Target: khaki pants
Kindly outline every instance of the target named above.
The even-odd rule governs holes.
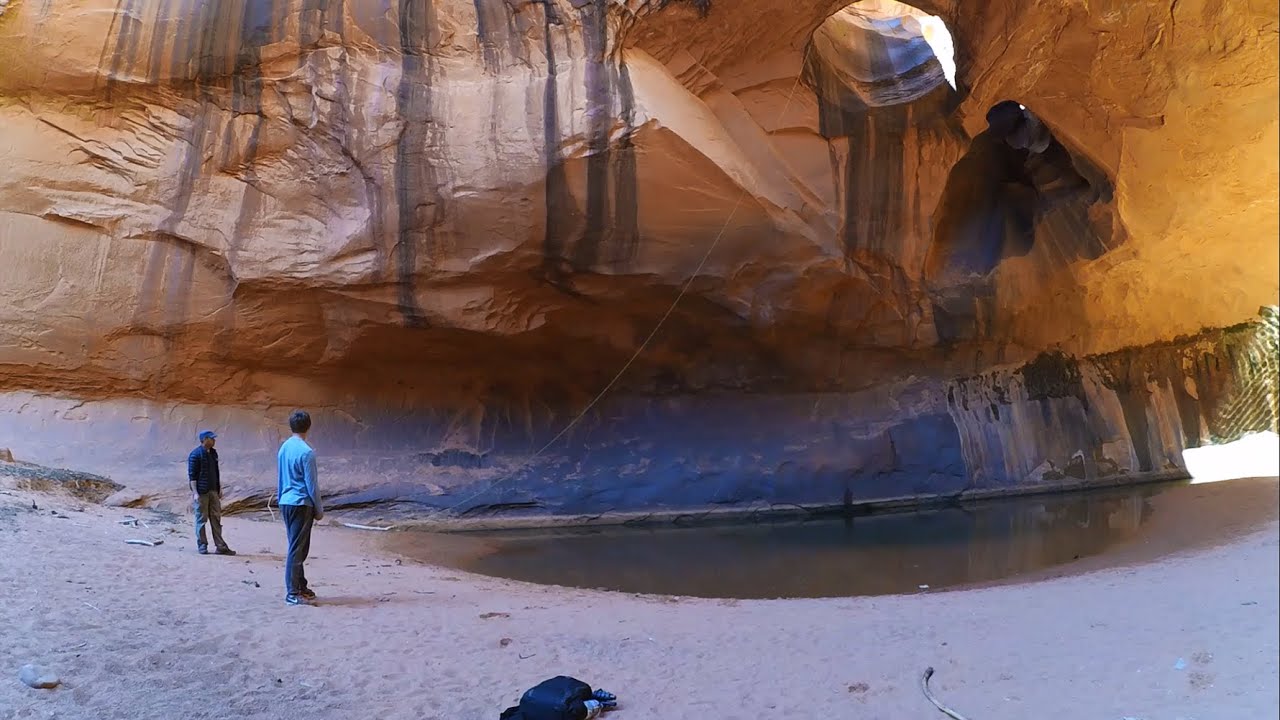
[[[209,492],[198,495],[194,503],[196,537],[198,548],[201,552],[207,552],[207,544],[205,530],[206,522],[209,526],[216,549],[223,550],[229,548],[222,537],[221,516],[221,504],[220,493]]]

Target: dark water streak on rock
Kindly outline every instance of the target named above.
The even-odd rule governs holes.
[[[106,101],[112,101],[115,87],[120,78],[132,70],[135,63],[139,38],[141,34],[141,21],[135,16],[138,0],[119,0],[107,36],[106,44],[110,44],[110,37],[115,37],[114,46],[110,53],[110,59],[104,63],[100,57],[99,66],[107,67]],[[103,58],[107,55],[104,43]]]
[[[473,5],[476,13],[477,37],[484,68],[487,73],[496,74],[501,68],[501,62],[500,55],[496,46],[494,36],[497,32],[493,20],[491,7],[497,2],[501,4],[501,0],[473,0]]]
[[[631,134],[634,126],[634,93],[626,64],[610,52],[609,7],[605,0],[575,0],[581,19],[586,66],[584,79],[588,128],[588,150],[586,174],[586,223],[572,256],[574,270],[592,273],[604,262],[616,267],[631,260],[638,242],[638,202],[635,152]],[[616,122],[615,105],[619,106],[624,127],[622,137],[615,148],[610,133]]]
[[[558,284],[563,280],[565,256],[570,228],[575,224],[579,212],[568,186],[567,175],[560,149],[559,94],[559,73],[554,41],[554,28],[563,28],[563,24],[553,0],[543,0],[544,17],[543,32],[547,71],[543,96],[543,151],[546,168],[545,177],[543,260],[543,274],[551,284]]]
[[[503,66],[503,58],[498,43],[503,40],[509,44],[512,25],[510,10],[504,0],[473,0],[476,17],[478,43],[490,91],[489,124],[489,145],[488,150],[493,167],[502,169],[500,121],[504,114],[501,101],[502,95],[502,84],[499,79]]]
[[[949,136],[959,141],[964,136],[949,117],[957,98],[944,82],[925,95],[907,103],[880,106],[869,104],[860,92],[832,70],[818,53],[807,53],[803,76],[818,98],[819,134],[827,140],[829,160],[837,189],[841,222],[839,232],[847,268],[856,276],[870,278],[877,296],[892,297],[895,307],[914,307],[919,290],[898,262],[914,233],[926,234],[930,219],[920,207],[919,178],[907,175],[909,160],[921,165],[923,144],[943,145]],[[851,312],[866,312],[866,308],[852,303],[849,297],[854,288],[850,285],[833,293],[825,319],[829,331],[837,333],[848,326]],[[912,337],[921,318],[918,312],[902,318],[901,334]],[[866,40],[883,44],[883,39],[871,32]]]
[[[299,15],[299,43],[304,52],[318,49],[325,32],[332,32],[341,37],[345,37],[344,6],[345,0],[302,0]]]
[[[443,218],[443,206],[439,191],[439,180],[432,153],[442,151],[433,104],[433,84],[436,79],[435,61],[430,51],[435,45],[438,31],[433,0],[401,0],[399,7],[399,45],[401,60],[401,77],[397,92],[397,110],[402,126],[395,153],[395,190],[398,217],[395,247],[398,310],[406,327],[426,327],[427,320],[416,299],[416,277],[421,249],[435,249],[436,231]]]
[[[554,2],[544,1],[544,49],[549,69],[543,97],[543,151],[546,164],[545,193],[545,218],[542,279],[572,294],[567,284],[568,274],[596,272],[606,266],[616,270],[626,266],[634,257],[639,242],[636,155],[633,140],[635,101],[629,71],[623,62],[612,57],[609,48],[608,4],[599,0],[574,0],[573,4],[579,15],[585,64],[584,84],[586,104],[587,144],[585,182],[585,209],[580,209],[569,186],[568,175],[561,152],[561,130],[554,28],[564,28]],[[619,111],[625,127],[616,146],[610,137]]]
[[[635,126],[635,96],[629,69],[624,60],[619,60],[615,71],[616,75],[614,83],[618,92],[624,129],[614,154],[614,192],[612,234],[611,240],[613,269],[618,272],[626,271],[635,257],[640,243],[639,222],[637,161],[633,137]]]
[[[604,0],[591,0],[585,4],[579,0],[575,3],[579,10],[586,63],[584,77],[588,142],[586,177],[586,220],[583,232],[573,251],[572,264],[576,272],[587,272],[593,270],[599,261],[601,245],[609,231],[609,169],[611,162],[611,151],[609,135],[612,118],[612,85],[606,55],[608,45],[606,7]]]
[[[158,320],[153,303],[163,298],[161,309],[166,324],[184,323],[195,266],[196,241],[182,236],[181,226],[217,136],[219,128],[229,104],[230,116],[253,114],[259,116],[246,148],[244,166],[251,169],[262,119],[259,48],[278,40],[288,2],[240,0],[221,3],[162,0],[151,5],[155,10],[150,24],[145,27],[138,15],[143,9],[136,0],[119,3],[108,34],[109,58],[102,59],[108,70],[107,97],[111,98],[138,67],[144,27],[152,29],[144,65],[148,82],[173,88],[190,100],[181,110],[190,119],[178,144],[181,154],[176,185],[167,203],[169,212],[159,224],[144,272],[139,306],[135,310],[134,322],[146,326]],[[226,165],[232,153],[232,128],[229,120],[223,128],[219,166]],[[243,219],[236,226],[243,232]],[[229,255],[234,256],[234,240]]]

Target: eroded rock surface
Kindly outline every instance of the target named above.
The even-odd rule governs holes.
[[[516,426],[503,416],[475,416],[465,424],[438,411],[393,411],[369,405],[317,412],[312,442],[318,448],[329,507],[370,511],[384,518],[579,516],[645,512],[753,511],[922,500],[1094,483],[1124,483],[1185,476],[1182,449],[1277,427],[1277,324],[1273,313],[1267,321],[1137,349],[1084,357],[1047,352],[1029,362],[950,381],[920,377],[853,393],[712,393],[690,396],[606,398],[563,435],[571,410],[547,410],[530,426]],[[274,453],[284,434],[278,409],[151,402],[125,399],[83,402],[17,393],[0,396],[0,434],[25,434],[28,453],[56,465],[75,464],[82,449],[92,442],[95,465],[159,501],[182,505],[184,448],[200,427],[218,427],[227,511],[264,510],[274,485]],[[459,444],[458,436],[487,438],[479,451]]]
[[[1091,482],[1157,474],[1178,475],[1185,471],[1182,449],[1237,440],[1245,434],[1276,429],[1277,353],[1274,310],[1266,313],[1263,322],[1199,335],[1179,341],[1081,358],[1049,352],[1026,364],[955,381],[948,390],[948,404],[961,436],[973,488],[1011,488],[1033,483]]]
[[[162,0],[19,0],[0,6],[0,382],[5,391],[4,444],[40,463],[109,437],[122,447],[118,468],[161,483],[197,425],[213,423],[239,447],[245,496],[261,492],[284,408],[304,404],[326,420],[327,470],[344,487],[383,499],[433,497],[485,475],[521,470],[520,493],[485,502],[566,506],[546,497],[587,477],[633,473],[649,496],[598,489],[580,505],[828,500],[851,476],[876,478],[866,497],[963,487],[987,462],[943,395],[947,382],[1058,350],[1074,356],[1112,352],[1247,321],[1278,295],[1276,8],[1273,3],[926,2],[908,13],[891,2],[722,2],[251,0],[191,4]],[[1002,99],[1023,105],[1031,121],[991,139],[986,114]],[[522,466],[626,367],[589,420]],[[954,71],[934,56],[934,17],[951,29]],[[773,470],[764,486],[714,468],[755,463]],[[996,475],[1016,483],[1036,452],[1015,462]],[[907,460],[867,460],[905,445],[915,448]],[[824,489],[790,492],[788,472]],[[647,450],[591,451],[593,442]],[[841,428],[812,441],[815,423]],[[407,474],[405,458],[429,458]]]

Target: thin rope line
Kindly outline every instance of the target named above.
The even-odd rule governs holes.
[[[580,422],[610,391],[644,351],[667,321],[699,275],[725,234],[748,192],[744,184],[730,213],[692,273],[684,283],[674,300],[644,340],[622,367],[595,397],[566,425],[551,439],[514,469],[471,495],[450,506],[436,510],[429,517],[452,511],[486,493],[512,478],[519,472],[525,469]],[[788,93],[786,100],[775,121],[774,126],[779,125],[789,108],[799,84],[811,46],[806,45],[796,77]]]

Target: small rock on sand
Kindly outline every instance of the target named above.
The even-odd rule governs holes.
[[[29,664],[22,667],[18,676],[22,682],[32,688],[39,689],[51,689],[56,687],[60,684],[60,680],[57,675],[39,666]]]

